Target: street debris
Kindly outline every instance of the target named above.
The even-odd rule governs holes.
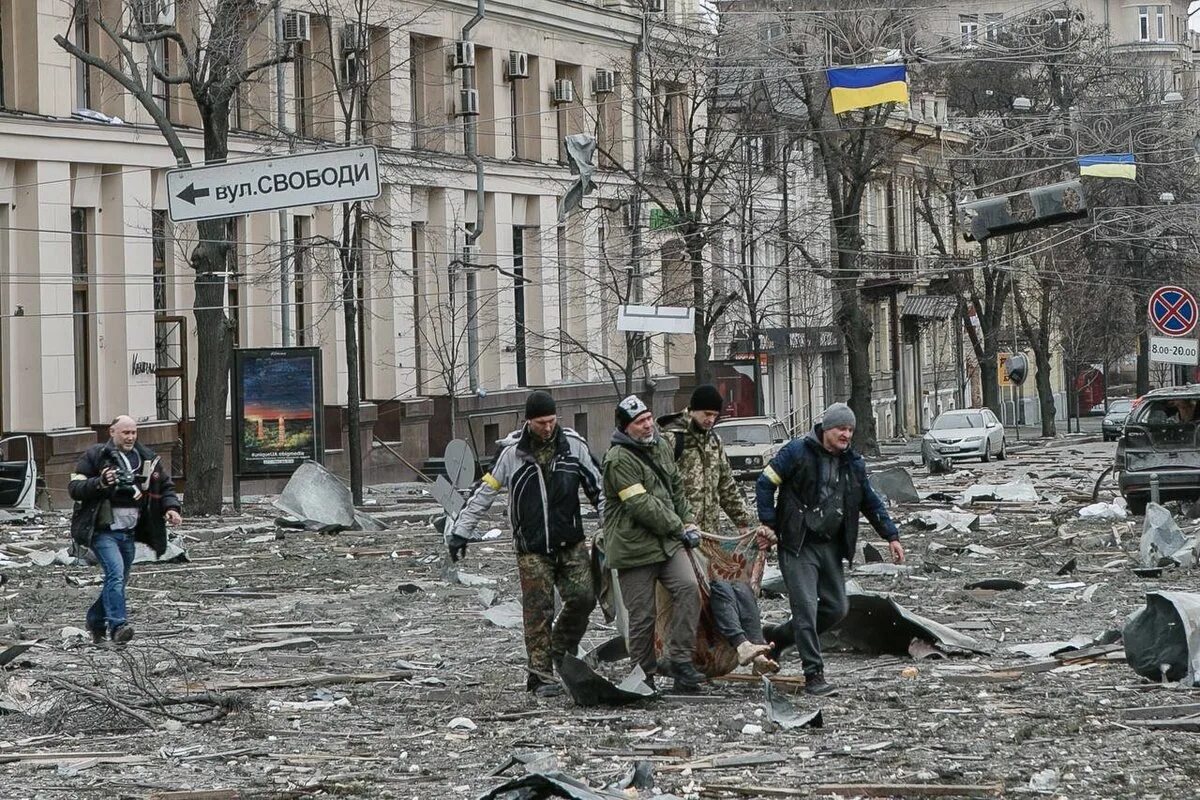
[[[787,699],[776,692],[769,677],[763,676],[764,702],[764,708],[766,719],[781,730],[792,730],[806,727],[821,728],[825,725],[820,707],[806,713],[799,712]]]
[[[329,533],[350,530],[380,531],[385,529],[385,525],[367,514],[357,511],[354,507],[349,487],[323,466],[312,461],[306,461],[294,472],[274,505],[293,517],[307,530]]]
[[[1200,684],[1200,595],[1180,592],[1147,592],[1145,599],[1145,608],[1133,615],[1122,630],[1126,657],[1130,666],[1142,677],[1155,682],[1178,682],[1188,686]]]
[[[577,705],[587,707],[601,705],[617,706],[644,701],[654,696],[654,691],[645,681],[647,677],[640,666],[634,666],[631,672],[620,683],[615,683],[598,672],[595,666],[567,652],[563,657],[559,675],[570,697]]]
[[[1078,513],[1081,518],[1104,520],[1121,520],[1129,516],[1128,506],[1124,498],[1119,496],[1108,503],[1102,502],[1094,503],[1081,508]]]
[[[935,511],[964,516],[968,523],[902,527],[907,560],[900,570],[864,523],[858,570],[849,586],[851,613],[826,654],[827,678],[841,690],[834,699],[810,699],[795,653],[786,652],[768,686],[746,666],[709,682],[701,695],[675,696],[668,677],[652,692],[629,663],[618,627],[595,612],[578,658],[569,655],[559,676],[569,697],[543,699],[526,692],[525,656],[513,600],[521,595],[505,507],[499,502],[479,529],[500,528],[501,537],[471,545],[461,569],[445,572],[445,545],[431,521],[441,510],[422,484],[372,487],[370,511],[388,531],[344,531],[335,539],[306,527],[279,531],[271,497],[247,500],[244,512],[217,521],[188,519],[177,529],[189,563],[138,565],[128,596],[137,636],[126,648],[93,645],[83,615],[99,591],[100,569],[75,562],[36,567],[32,552],[56,553],[66,542],[67,517],[55,513],[1,527],[0,706],[6,797],[134,796],[172,800],[243,800],[270,797],[522,798],[553,797],[622,800],[777,797],[1186,797],[1194,794],[1190,750],[1177,737],[1200,731],[1200,703],[1173,695],[1189,684],[1191,602],[1171,602],[1140,577],[1142,519],[1079,516],[1094,501],[1114,506],[1115,481],[1091,498],[1095,476],[1112,463],[1112,446],[1062,439],[1010,451],[1008,461],[964,464],[948,476],[910,470],[920,501],[898,506],[905,521]],[[760,607],[764,623],[777,626],[791,614],[774,552],[766,564]],[[970,487],[1029,481],[1041,500],[960,500]],[[1191,575],[1173,562],[1153,568],[1186,586]],[[1200,531],[1168,502],[1183,541]],[[1034,777],[1056,769],[1057,788],[1037,791]],[[231,706],[173,702],[202,696],[226,698]],[[499,606],[512,628],[498,627],[482,613]],[[1155,561],[1178,552],[1162,540]],[[599,522],[583,518],[590,539]]]
[[[871,592],[848,591],[849,611],[846,617],[826,634],[831,646],[851,649],[870,654],[908,655],[911,641],[919,639],[945,653],[973,653],[986,654],[988,649],[971,637],[905,609],[888,596]]]
[[[489,622],[499,627],[507,629],[516,629],[521,627],[523,619],[521,604],[515,601],[511,601],[492,606],[481,612],[481,616]]]
[[[914,485],[912,477],[908,471],[901,467],[892,467],[871,472],[869,477],[873,488],[887,499],[891,505],[910,503],[919,503],[921,498]]]
[[[1152,568],[1167,566],[1175,566],[1188,568],[1196,565],[1198,553],[1200,549],[1200,536],[1185,537],[1168,509],[1155,503],[1148,503],[1146,510],[1144,526],[1139,548],[1139,554],[1143,567]]]
[[[963,491],[959,499],[960,504],[968,504],[983,501],[1021,503],[1036,503],[1039,499],[1038,493],[1029,478],[1024,476],[1016,480],[1000,484],[974,484]]]
[[[950,529],[963,533],[978,530],[980,523],[980,517],[975,514],[953,510],[936,509],[918,513],[907,522],[921,530],[934,531],[941,531]]]

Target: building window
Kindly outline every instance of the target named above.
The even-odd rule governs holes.
[[[307,307],[307,296],[306,292],[309,218],[301,216],[294,216],[292,238],[293,242],[292,279],[295,326],[294,330],[295,344],[299,346],[307,346],[309,319]]]
[[[166,263],[167,247],[167,212],[163,210],[152,210],[152,262],[153,284],[153,305],[156,316],[165,315],[168,311]]]
[[[1150,27],[1149,6],[1138,6],[1138,22],[1139,40],[1147,42],[1150,38]]]
[[[425,229],[425,221],[414,221],[411,225],[411,239],[410,243],[412,275],[411,289],[412,297],[412,318],[414,327],[413,346],[413,365],[415,380],[415,387],[418,394],[424,393],[424,375],[423,338],[425,326],[432,324],[434,320],[426,320],[425,293],[425,273],[426,265],[424,253]]]
[[[227,313],[230,321],[231,339],[231,346],[236,347],[241,344],[240,287],[239,283],[240,277],[239,272],[241,233],[241,218],[231,218],[227,224],[227,236],[228,244],[226,270],[226,297]]]
[[[75,427],[88,427],[91,415],[90,289],[88,214],[85,208],[72,208],[70,214],[71,237],[73,342],[75,392]]]
[[[1156,6],[1156,32],[1158,41],[1165,41],[1167,37],[1165,14],[1165,6]]]
[[[997,13],[987,13],[983,15],[985,26],[985,37],[988,42],[993,43],[997,41],[1003,29],[1003,14]]]
[[[568,374],[568,350],[567,346],[568,338],[567,334],[569,306],[568,300],[567,267],[567,234],[565,225],[557,225],[556,230],[557,281],[558,286],[560,347],[560,366],[562,378],[566,381]]]
[[[525,303],[524,255],[524,236],[525,228],[521,226],[512,226],[514,321],[514,342],[517,385],[523,387],[527,385],[526,310]]]
[[[91,53],[91,27],[87,3],[79,3],[75,5],[74,22],[74,44],[86,53]],[[91,108],[91,90],[90,67],[81,60],[75,58],[75,81],[76,87],[75,96],[77,108]]]
[[[977,15],[960,15],[959,19],[961,40],[963,47],[974,47],[978,41],[978,34],[979,24]]]
[[[295,132],[297,136],[306,137],[311,135],[312,110],[311,105],[312,99],[309,92],[311,63],[306,42],[298,42],[293,45],[294,59],[293,63],[294,77],[294,102]]]

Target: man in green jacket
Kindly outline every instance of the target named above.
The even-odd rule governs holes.
[[[667,648],[668,674],[673,678],[676,691],[695,692],[706,678],[692,663],[700,611],[700,593],[694,568],[685,550],[698,547],[701,540],[670,446],[658,436],[651,410],[634,394],[618,403],[612,444],[602,464],[606,511],[604,521],[605,558],[608,566],[617,571],[622,597],[629,616],[628,647],[632,661],[641,666],[652,686],[657,667],[653,640],[657,613],[656,584],[661,583],[671,597],[672,607]]]

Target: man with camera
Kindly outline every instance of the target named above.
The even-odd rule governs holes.
[[[114,643],[125,644],[133,638],[134,632],[127,620],[125,589],[134,558],[136,542],[144,542],[160,556],[166,549],[166,524],[177,525],[182,521],[181,506],[168,471],[154,453],[137,442],[137,421],[123,414],[112,421],[109,430],[110,442],[91,446],[80,458],[68,486],[69,495],[75,502],[71,525],[72,538],[76,546],[91,548],[104,571],[101,594],[87,612],[86,624],[96,644],[101,644],[109,635]]]

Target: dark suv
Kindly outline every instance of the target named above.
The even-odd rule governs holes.
[[[1157,476],[1161,499],[1166,500],[1200,500],[1200,386],[1180,386],[1154,390],[1138,400],[1128,417],[1117,447],[1115,467],[1121,492],[1134,513],[1143,513],[1150,496],[1152,476]]]

